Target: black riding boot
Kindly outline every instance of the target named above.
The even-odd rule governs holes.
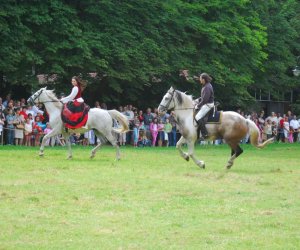
[[[208,138],[209,136],[208,137],[208,132],[205,125],[205,121],[202,119],[201,119],[198,121],[196,122],[198,123],[201,134],[201,135],[200,139],[204,140]]]

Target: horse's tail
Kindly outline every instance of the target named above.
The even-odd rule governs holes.
[[[121,133],[126,132],[129,130],[128,120],[126,116],[120,113],[119,111],[115,110],[108,110],[108,112],[112,118],[113,119],[117,120],[118,122],[121,126],[121,128],[113,128],[113,131],[117,133]]]
[[[248,120],[246,121],[249,129],[250,141],[252,145],[258,148],[263,148],[267,145],[273,142],[274,142],[274,138],[271,138],[262,143],[259,143],[259,134],[260,132],[258,128],[254,122],[250,120]]]

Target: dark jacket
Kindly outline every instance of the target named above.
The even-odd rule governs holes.
[[[211,84],[212,83],[205,83],[201,90],[201,97],[199,101],[198,108],[200,108],[204,105],[209,103],[213,103],[214,101],[214,93],[213,88]]]

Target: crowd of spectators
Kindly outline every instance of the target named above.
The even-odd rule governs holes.
[[[297,116],[290,111],[287,112],[287,114],[283,114],[274,112],[267,116],[263,110],[259,113],[253,112],[248,115],[244,114],[241,110],[236,111],[247,119],[253,120],[259,129],[260,133],[260,137],[259,139],[261,143],[273,137],[277,142],[288,143],[300,142],[300,137],[299,139],[300,131],[300,119],[297,119]],[[243,141],[248,144],[249,137],[247,136]]]
[[[0,136],[2,144],[11,145],[39,146],[43,136],[51,132],[51,128],[48,122],[48,116],[42,105],[38,106],[33,106],[27,105],[25,99],[17,100],[12,100],[10,95],[7,95],[4,101],[0,96]],[[156,108],[152,109],[148,108],[144,111],[127,104],[126,106],[121,106],[117,109],[128,118],[131,131],[118,135],[118,141],[121,146],[126,145],[133,145],[134,147],[157,146],[176,146],[177,141],[180,137],[180,132],[178,126],[177,128],[175,113],[172,111],[161,116],[158,113]],[[260,143],[274,136],[278,142],[289,143],[299,142],[300,118],[298,121],[296,116],[290,111],[283,115],[273,112],[267,116],[262,110],[258,115],[255,111],[250,114],[246,114],[240,110],[236,111],[246,118],[253,120],[259,129],[260,133]],[[92,130],[83,134],[73,134],[71,137],[71,143],[84,145],[97,144],[97,139]],[[46,146],[64,145],[65,141],[61,136],[57,136],[50,139],[46,142]],[[94,108],[108,109],[105,103],[95,102]],[[249,135],[243,139],[242,143],[249,143]],[[222,144],[222,140],[217,140],[211,143]],[[114,126],[119,126],[115,122]]]

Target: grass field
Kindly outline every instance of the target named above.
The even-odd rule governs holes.
[[[280,144],[273,144],[262,150],[258,150],[248,145],[243,145],[244,153],[229,171],[223,168],[231,153],[227,145],[217,146],[197,146],[197,155],[206,162],[206,170],[200,169],[193,163],[184,161],[174,148],[121,148],[122,160],[118,162],[114,161],[115,151],[110,145],[102,148],[93,160],[89,159],[90,147],[73,147],[74,160],[66,160],[66,148],[46,148],[44,158],[38,157],[38,149],[8,146],[0,146],[0,249],[273,249],[300,249],[300,145]]]

